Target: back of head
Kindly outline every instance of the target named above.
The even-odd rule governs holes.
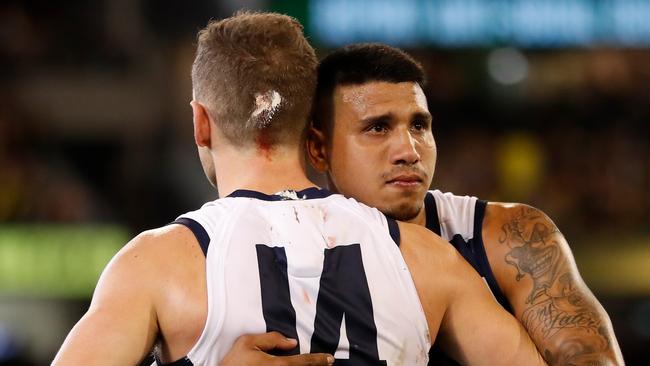
[[[294,19],[288,16],[274,13],[254,13],[244,12],[219,21],[212,21],[199,33],[196,55],[192,69],[192,81],[195,100],[204,105],[226,138],[235,146],[247,147],[261,141],[268,145],[284,144],[297,145],[307,123],[315,86],[317,60],[313,49],[304,37],[302,26]]]
[[[347,46],[334,51],[321,60],[317,73],[317,85],[312,116],[312,120],[315,127],[323,131],[331,131],[332,105],[333,93],[337,86],[356,85],[380,81],[397,83],[404,82],[415,82],[423,86],[425,81],[423,67],[409,55],[401,50],[384,44],[374,43],[362,43]]]

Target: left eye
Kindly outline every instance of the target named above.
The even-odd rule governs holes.
[[[412,127],[416,130],[421,131],[426,129],[426,123],[425,123],[421,121],[414,121],[412,125]]]

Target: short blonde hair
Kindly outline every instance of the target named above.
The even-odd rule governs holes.
[[[219,21],[212,21],[198,33],[198,45],[192,69],[192,82],[196,100],[204,105],[228,140],[237,146],[249,146],[263,139],[265,144],[297,144],[306,127],[315,89],[317,60],[314,50],[305,38],[302,25],[292,17],[275,13],[257,13],[243,12]]]

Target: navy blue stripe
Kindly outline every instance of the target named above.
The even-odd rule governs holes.
[[[397,222],[393,219],[386,217],[390,235],[398,247],[400,246],[400,240],[401,240],[399,227]]]
[[[203,226],[196,221],[192,219],[184,217],[180,217],[171,224],[179,224],[183,225],[187,227],[192,231],[196,238],[205,256],[207,256],[207,252],[210,241],[209,236]]]
[[[426,227],[435,233],[440,236],[441,234],[441,230],[440,225],[435,198],[431,192],[427,192],[425,197],[424,206],[426,217]]]
[[[501,290],[491,269],[487,256],[482,238],[482,228],[487,202],[483,200],[477,200],[475,207],[473,241],[476,254],[475,258],[480,269],[480,272],[484,277],[497,301],[508,311],[512,313],[512,308],[509,302]]]
[[[273,195],[268,195],[264,193],[256,191],[250,190],[241,189],[233,192],[226,197],[242,197],[253,198],[268,201],[280,201],[287,200],[289,199],[285,196],[275,194]],[[324,198],[334,194],[329,191],[325,189],[321,189],[316,187],[311,187],[300,191],[295,191],[296,195],[299,199],[315,199]]]
[[[185,357],[171,363],[166,364],[162,363],[157,353],[154,356],[156,364],[159,366],[192,366],[194,365],[189,358]]]
[[[262,311],[266,326],[266,332],[277,331],[286,337],[298,340],[296,325],[296,312],[292,305],[291,301],[287,268],[288,266],[287,261],[286,252],[284,247],[269,247],[263,244],[256,244],[255,247],[257,255],[259,274],[261,295]],[[297,355],[301,351],[298,344],[295,348],[288,350],[282,350],[276,349],[269,353],[278,356]]]

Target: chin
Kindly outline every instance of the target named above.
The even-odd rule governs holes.
[[[396,220],[403,221],[408,221],[413,219],[417,216],[420,211],[422,207],[415,205],[399,205],[401,206],[396,206],[384,208],[380,209],[384,214]]]

